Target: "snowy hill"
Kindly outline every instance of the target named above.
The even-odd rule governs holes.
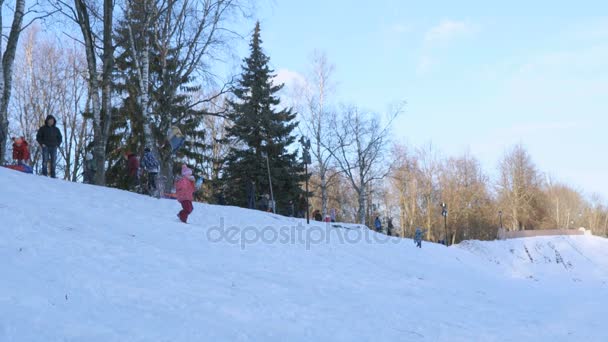
[[[490,242],[472,241],[448,248],[424,242],[422,249],[415,249],[412,240],[390,239],[354,225],[303,227],[302,221],[238,208],[196,204],[188,226],[177,221],[178,203],[168,200],[159,200],[122,191],[42,178],[0,168],[0,258],[3,267],[0,282],[0,341],[412,341],[608,341],[605,321],[608,310],[608,240],[583,236],[520,239]]]

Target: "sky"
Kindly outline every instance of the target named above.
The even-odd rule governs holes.
[[[608,122],[608,2],[604,1],[411,1],[400,0],[352,1],[332,0],[278,1],[261,3],[250,22],[242,23],[253,28],[253,19],[261,22],[263,45],[280,80],[289,86],[307,74],[313,50],[323,51],[334,65],[336,89],[331,99],[336,103],[353,103],[370,111],[384,113],[395,103],[406,101],[407,105],[394,126],[394,139],[415,147],[430,143],[444,156],[456,156],[468,152],[480,159],[485,170],[492,176],[496,174],[498,162],[509,148],[520,143],[527,148],[539,170],[556,180],[568,183],[588,195],[598,193],[608,200],[608,167],[606,129]],[[247,38],[239,49],[246,55]]]

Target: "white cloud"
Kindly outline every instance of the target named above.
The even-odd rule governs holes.
[[[273,81],[275,84],[279,84],[284,83],[286,88],[291,88],[297,85],[306,83],[305,78],[301,73],[287,69],[279,69]]]
[[[476,28],[472,25],[466,22],[462,21],[447,20],[443,20],[442,22],[428,30],[425,35],[424,39],[426,43],[430,43],[443,42],[450,41],[456,38],[464,36],[475,32]]]

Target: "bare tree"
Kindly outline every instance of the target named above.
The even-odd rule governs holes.
[[[541,182],[542,184],[540,175],[532,161],[530,156],[522,145],[515,145],[504,157],[499,165],[500,177],[498,185],[498,190],[499,200],[504,210],[505,216],[510,222],[510,226],[511,230],[522,230],[533,227],[539,216],[537,211]]]
[[[478,237],[480,232],[475,230],[475,228],[481,229],[489,226],[485,219],[486,213],[491,207],[492,200],[488,189],[489,179],[483,172],[478,160],[466,153],[462,156],[457,158],[450,158],[444,162],[440,170],[439,181],[442,201],[448,204],[449,210],[448,220],[449,238],[451,237],[451,244],[464,239]]]
[[[336,139],[336,149],[332,151],[332,155],[335,159],[341,172],[345,174],[356,193],[358,206],[357,213],[357,223],[366,224],[366,200],[369,191],[368,187],[373,181],[383,179],[389,173],[391,164],[385,159],[386,149],[389,142],[389,126],[382,126],[378,116],[362,112],[355,106],[345,107],[341,115],[332,121],[332,131]],[[398,111],[390,115],[390,121],[400,112]]]
[[[399,215],[400,235],[403,237],[409,236],[410,232],[414,231],[416,225],[421,221],[420,216],[422,211],[419,206],[420,190],[420,182],[421,176],[416,155],[409,152],[405,146],[397,145],[393,148],[392,157],[395,162],[395,166],[391,174],[391,182],[393,191],[396,192],[397,205],[399,209]]]
[[[14,93],[11,100],[11,113],[12,121],[17,122],[18,135],[24,135],[32,144],[37,130],[47,115],[55,115],[62,131],[64,142],[61,147],[58,163],[59,168],[64,170],[64,179],[75,181],[78,177],[80,166],[80,158],[89,135],[89,126],[82,116],[87,102],[87,89],[84,77],[86,70],[84,59],[77,49],[59,45],[57,41],[47,37],[39,38],[40,31],[39,27],[35,26],[26,31],[26,38],[22,45],[15,66]],[[33,143],[31,150],[35,168],[40,154],[40,150]]]
[[[114,47],[113,42],[114,14],[115,0],[74,0],[70,3],[66,0],[52,0],[51,3],[57,11],[62,13],[77,25],[81,33],[87,65],[87,78],[90,108],[93,120],[93,153],[97,171],[94,180],[95,184],[105,185],[105,174],[106,146],[110,131],[112,117],[111,113],[112,109],[111,101],[113,77],[112,73],[114,62]],[[101,64],[101,70],[97,67]]]
[[[427,237],[430,240],[442,234],[440,233],[434,234],[434,227],[438,220],[438,213],[440,213],[440,203],[439,179],[440,161],[438,153],[431,143],[417,150],[417,159],[418,163],[420,180],[419,180],[421,200],[421,209],[423,218],[423,222],[426,229]]]
[[[298,86],[297,92],[301,95],[304,103],[300,112],[303,133],[311,138],[312,152],[316,165],[319,181],[318,188],[320,189],[321,205],[321,210],[324,218],[328,213],[327,207],[329,195],[328,188],[332,177],[328,177],[332,159],[332,152],[336,148],[333,134],[330,130],[331,116],[328,110],[328,97],[333,91],[332,75],[335,67],[327,60],[327,56],[323,53],[315,52],[311,59],[311,69],[305,83]]]

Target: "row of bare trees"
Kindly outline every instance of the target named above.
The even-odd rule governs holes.
[[[330,209],[336,208],[340,220],[372,225],[376,216],[383,218],[385,227],[391,222],[391,231],[384,230],[392,235],[411,236],[417,227],[426,228],[426,238],[430,240],[445,240],[452,244],[467,239],[494,239],[501,224],[509,230],[572,228],[586,227],[599,235],[605,235],[608,227],[608,209],[598,194],[587,199],[579,190],[553,181],[537,169],[526,149],[521,144],[511,147],[499,163],[497,176],[493,179],[484,171],[479,161],[469,153],[456,157],[445,158],[430,144],[417,148],[400,145],[391,138],[390,124],[393,118],[401,112],[401,107],[393,111],[383,120],[377,115],[366,112],[354,105],[335,106],[331,98],[335,84],[332,78],[334,68],[325,55],[317,52],[313,55],[306,79],[296,86],[294,101],[301,115],[302,134],[311,138],[313,161],[311,184],[313,193],[312,206],[326,216]],[[442,217],[441,203],[446,203],[448,208],[447,220]]]

